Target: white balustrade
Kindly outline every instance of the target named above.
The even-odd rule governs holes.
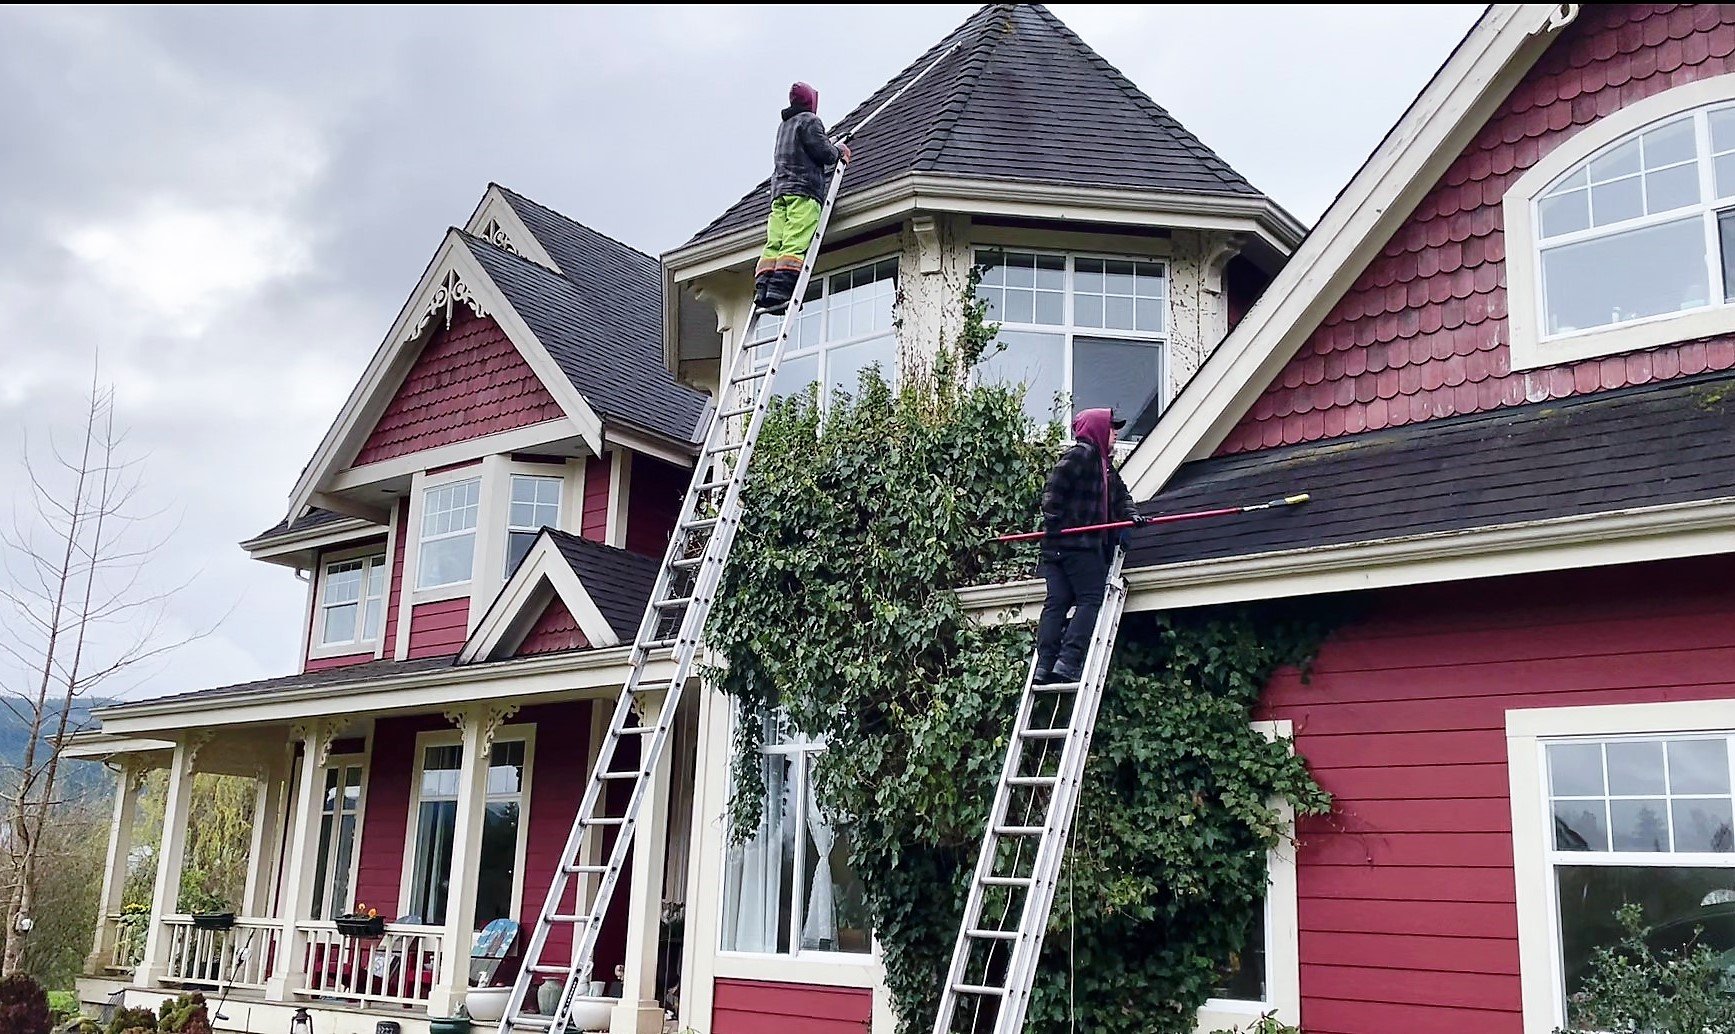
[[[142,913],[112,912],[103,918],[105,928],[104,943],[107,947],[106,966],[114,970],[132,970],[142,960],[148,927],[149,917]]]
[[[333,921],[297,923],[297,939],[305,983],[295,993],[306,996],[348,999],[360,1004],[383,1003],[411,1005],[425,1003],[439,975],[444,927],[434,926],[387,924],[383,938],[353,938],[339,933]]]
[[[237,918],[229,929],[199,929],[191,915],[171,915],[162,919],[167,940],[168,962],[164,980],[186,986],[239,989],[263,989],[278,955],[281,926],[270,920]]]

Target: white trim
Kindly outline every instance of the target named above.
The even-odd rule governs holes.
[[[482,551],[482,530],[486,507],[489,466],[485,459],[482,464],[434,474],[416,474],[412,482],[412,500],[408,544],[414,545],[409,554],[415,561],[414,570],[406,563],[405,579],[414,603],[419,604],[472,595],[472,584],[476,579]],[[436,536],[437,541],[470,534],[472,539],[471,572],[469,578],[425,586],[421,584],[421,552],[425,541],[422,529],[426,512],[426,499],[429,492],[474,481],[478,491],[476,523],[468,529]]]
[[[680,447],[670,444],[669,440],[629,428],[616,419],[608,425],[604,437],[605,450],[625,449],[646,454],[684,468],[694,467],[701,443],[696,441],[684,447]],[[710,416],[715,407],[714,400],[707,399],[704,414],[695,426],[694,433],[702,435],[709,424]]]
[[[480,460],[492,455],[534,450],[557,442],[582,438],[582,432],[570,419],[563,417],[556,419],[415,452],[364,466],[349,468],[331,477],[333,491],[347,490],[414,475],[419,472]]]
[[[1524,1034],[1549,1034],[1564,1020],[1560,998],[1556,991],[1561,985],[1552,872],[1548,856],[1552,824],[1545,784],[1544,741],[1577,736],[1602,737],[1654,734],[1729,732],[1735,729],[1735,699],[1511,709],[1505,716],[1511,808],[1523,1026]],[[1735,857],[1719,855],[1718,861],[1735,867]]]
[[[239,544],[252,559],[269,561],[275,558],[312,551],[324,547],[346,544],[357,538],[380,534],[381,526],[359,518],[347,516],[338,521],[320,525],[314,528],[247,540]]]
[[[1735,74],[1726,74],[1678,86],[1623,107],[1590,124],[1542,158],[1511,185],[1501,201],[1506,235],[1509,346],[1511,369],[1521,371],[1735,331],[1735,305],[1715,301],[1706,307],[1542,339],[1540,317],[1542,299],[1534,209],[1536,199],[1563,174],[1600,150],[1667,118],[1735,99]],[[1731,207],[1735,202],[1725,198],[1720,206],[1712,192],[1693,207],[1659,214],[1650,220],[1672,221],[1706,208]],[[1598,239],[1644,225],[1644,220],[1597,228],[1592,237]],[[1723,285],[1720,274],[1709,281],[1710,297],[1721,298]],[[1696,155],[1703,179],[1708,173],[1709,155]]]
[[[407,528],[403,527],[401,517],[407,517],[407,513],[398,505],[398,500],[394,499],[386,531],[385,551],[386,577],[386,596],[382,609],[384,620],[375,652],[375,659],[383,659],[396,649],[396,642],[388,642],[384,626],[391,624],[393,580],[399,549],[398,537],[401,531],[407,536]],[[398,585],[400,606],[405,593],[404,586]],[[394,640],[396,631],[394,627]]]
[[[543,533],[533,545],[516,572],[479,617],[456,663],[463,665],[489,659],[501,650],[516,650],[551,599],[557,596],[565,603],[593,650],[615,647],[621,642],[551,537]]]
[[[1137,498],[1153,496],[1184,461],[1210,455],[1360,274],[1552,39],[1552,32],[1541,32],[1557,5],[1492,5],[1340,194],[1251,311],[1211,355],[1171,405],[1162,425],[1131,454],[1122,473]]]
[[[305,642],[307,659],[312,660],[372,653],[377,657],[389,611],[391,566],[389,550],[380,544],[322,554],[316,569],[310,576],[313,598],[309,614],[309,627]],[[330,571],[333,564],[363,561],[360,595],[357,601],[356,639],[328,645],[323,641],[325,597]],[[367,597],[367,561],[379,558],[384,581],[379,610],[380,627],[373,638],[364,638]]]
[[[422,351],[424,318],[429,306],[451,276],[457,276],[476,303],[496,321],[593,451],[600,448],[603,428],[599,418],[478,263],[461,231],[449,230],[422,277],[292,491],[288,513],[299,513],[316,491],[323,491],[328,480],[349,464]]]
[[[314,897],[307,902],[310,914],[314,902],[323,896],[325,906],[333,911],[322,918],[328,920],[347,911],[355,902],[356,878],[359,874],[360,849],[363,836],[368,787],[371,770],[372,736],[366,736],[361,752],[331,755],[319,769],[321,774],[320,813],[313,819],[316,825],[324,818],[323,801],[325,773],[335,770],[341,773],[345,767],[359,767],[361,772],[358,787],[357,807],[354,812],[355,832],[348,860],[348,901],[338,902],[331,895],[336,869],[328,862],[324,885],[314,887]],[[333,838],[326,843],[334,848],[337,819],[341,817],[341,782],[338,788],[340,796],[333,814]],[[316,873],[319,861],[317,853],[313,860]]]
[[[1735,552],[1735,498],[1722,498],[1447,532],[1138,568],[1128,572],[1129,610],[1166,609],[1632,563]],[[965,607],[992,620],[1028,620],[1044,596],[1040,581],[1023,581],[963,588],[958,594]]]
[[[561,272],[558,265],[518,214],[497,184],[490,184],[464,228],[466,232],[557,273]],[[498,228],[493,235],[484,232],[492,220]]]
[[[624,548],[629,526],[630,515],[628,511],[630,502],[631,452],[626,449],[612,449],[611,470],[606,516],[604,544],[618,548]]]

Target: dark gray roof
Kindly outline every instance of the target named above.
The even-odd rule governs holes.
[[[834,131],[848,130],[951,47],[959,48],[851,141],[859,153],[845,177],[842,196],[847,197],[912,172],[980,179],[1257,197],[1260,192],[1041,5],[986,5],[836,124]],[[767,180],[693,237],[691,243],[720,236],[764,220],[770,207]],[[769,166],[777,113],[765,112],[765,154]]]
[[[346,515],[318,508],[311,508],[306,514],[293,520],[286,518],[277,524],[245,541],[251,543],[295,533],[303,532],[349,519]],[[383,533],[385,529],[380,527],[379,531]]]
[[[551,529],[543,531],[553,540],[608,623],[623,642],[630,642],[636,637],[661,564],[660,558],[650,558]]]
[[[130,702],[135,705],[155,705],[167,702],[244,695],[271,690],[289,690],[370,682],[452,666],[455,657],[448,655],[402,661],[382,660],[267,679]],[[124,703],[113,706],[112,710],[123,713],[130,704]]]
[[[1128,557],[1129,567],[1228,557],[1484,527],[1641,507],[1735,497],[1735,375],[1723,373],[1423,423],[1313,443],[1196,461],[1182,467],[1164,490],[1140,508],[1145,513],[1170,513],[1252,502],[1305,491],[1313,498],[1302,506],[1139,529]]]
[[[707,397],[678,383],[663,363],[660,274],[656,260],[525,201],[544,225],[560,218],[571,232],[534,231],[564,271],[558,274],[474,236],[463,234],[469,249],[585,399],[605,421],[619,421],[685,444],[695,441]]]

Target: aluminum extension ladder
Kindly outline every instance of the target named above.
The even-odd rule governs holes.
[[[1036,685],[1034,657],[1017,713],[936,1018],[934,1034],[1018,1034],[1022,1030],[1042,944],[1080,792],[1088,752],[1126,598],[1121,572],[1124,551],[1117,548],[1111,561],[1105,592],[1078,683]]]

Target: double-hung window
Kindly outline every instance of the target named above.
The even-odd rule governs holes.
[[[330,562],[325,565],[321,580],[321,594],[318,620],[319,646],[326,647],[377,642],[380,633],[386,586],[385,556],[379,555]]]
[[[563,485],[562,479],[558,477],[513,474],[511,478],[511,495],[509,511],[505,574],[509,576],[523,559],[543,527],[559,528],[560,502]]]
[[[796,394],[817,381],[822,387],[822,403],[835,392],[856,393],[862,371],[876,364],[885,380],[895,383],[899,367],[894,321],[898,264],[894,257],[811,278],[806,297],[783,355],[774,387],[779,395]],[[781,327],[781,318],[762,318],[750,343],[758,344],[774,339]]]
[[[481,494],[481,478],[473,478],[424,490],[420,530],[418,588],[426,589],[471,581],[476,541],[476,530]]]
[[[825,749],[820,743],[794,735],[780,721],[768,720],[760,768],[763,812],[759,828],[747,843],[729,846],[726,864],[720,946],[724,951],[784,955],[823,953],[868,954],[872,949],[864,886],[849,865],[850,833],[848,824],[827,813],[814,794],[814,764]]]
[[[496,918],[516,918],[520,859],[523,847],[526,770],[528,762],[528,740],[501,738],[490,749],[474,923],[477,930]],[[410,911],[428,925],[445,923],[463,751],[458,743],[424,743],[417,787]]]
[[[315,863],[314,896],[311,915],[313,919],[327,919],[348,912],[353,904],[350,899],[362,801],[362,782],[365,759],[334,759],[330,766],[322,770],[324,782],[318,850]]]
[[[1735,734],[1688,734],[1559,739],[1543,743],[1544,772],[1541,781],[1549,822],[1544,853],[1562,1003],[1570,1021],[1572,996],[1583,988],[1595,950],[1620,940],[1615,910],[1628,903],[1643,907],[1647,944],[1655,950],[1673,950],[1693,942],[1708,947],[1735,977],[1735,817],[1732,813],[1732,761],[1735,757]]]
[[[1109,406],[1129,422],[1122,438],[1134,441],[1152,430],[1159,415],[1165,395],[1168,291],[1166,265],[1150,260],[978,249],[975,262],[983,270],[977,296],[987,302],[987,318],[1001,325],[997,339],[978,370],[984,382],[1025,385],[1025,408],[1033,422],[1070,421],[1071,412]]]

